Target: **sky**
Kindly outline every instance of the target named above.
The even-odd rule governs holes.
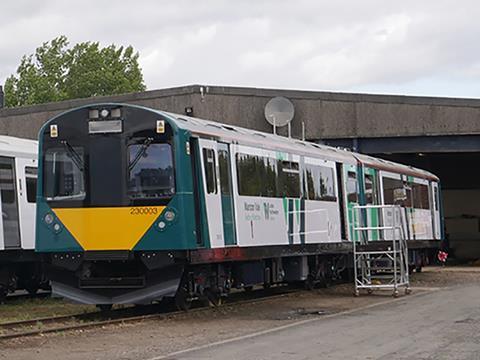
[[[139,54],[145,82],[149,90],[195,84],[314,90],[325,91],[480,98],[480,46],[476,41],[480,36],[480,5],[479,1],[405,0],[400,1],[340,0],[331,1],[317,0],[177,0],[173,1],[155,0],[118,1],[95,0],[70,1],[42,0],[5,0],[0,3],[0,84],[4,83],[6,77],[15,72],[22,56],[34,53],[36,47],[60,35],[66,35],[71,44],[86,41],[98,41],[102,45],[132,45]]]

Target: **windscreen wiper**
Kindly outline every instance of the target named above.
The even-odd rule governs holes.
[[[129,171],[131,171],[135,166],[141,158],[146,152],[148,148],[151,144],[153,140],[153,138],[149,138],[146,138],[140,149],[137,152],[134,158],[129,164]]]
[[[69,155],[73,162],[81,172],[84,172],[84,162],[82,158],[69,143],[65,140],[60,142],[65,146],[65,147]]]

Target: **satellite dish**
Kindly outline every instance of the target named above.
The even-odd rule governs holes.
[[[266,104],[265,109],[265,117],[268,122],[275,127],[281,127],[286,125],[290,123],[294,116],[294,106],[290,100],[284,97],[274,97]]]

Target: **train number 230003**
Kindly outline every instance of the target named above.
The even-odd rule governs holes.
[[[132,207],[134,208],[130,208],[130,215],[155,215],[158,213],[158,209],[154,207]]]

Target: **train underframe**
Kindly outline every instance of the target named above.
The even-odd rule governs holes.
[[[258,285],[269,287],[274,285],[295,283],[302,284],[309,289],[319,286],[326,286],[333,282],[351,280],[353,268],[351,248],[348,243],[335,243],[333,244],[322,244],[238,248],[206,249],[187,251],[100,251],[69,253],[55,253],[46,255],[47,274],[51,282],[53,295],[64,297],[77,302],[97,305],[102,308],[108,308],[113,304],[146,304],[167,299],[174,299],[178,308],[188,309],[193,300],[199,299],[210,303],[217,304],[234,289],[243,289],[247,291]],[[417,244],[409,250],[410,268],[419,270],[434,254],[438,241]]]
[[[40,260],[40,256],[32,250],[2,250],[0,253],[0,301],[3,301],[8,294],[18,290],[25,290],[32,295],[36,294],[38,290],[49,290],[49,282],[43,270],[43,266]]]

